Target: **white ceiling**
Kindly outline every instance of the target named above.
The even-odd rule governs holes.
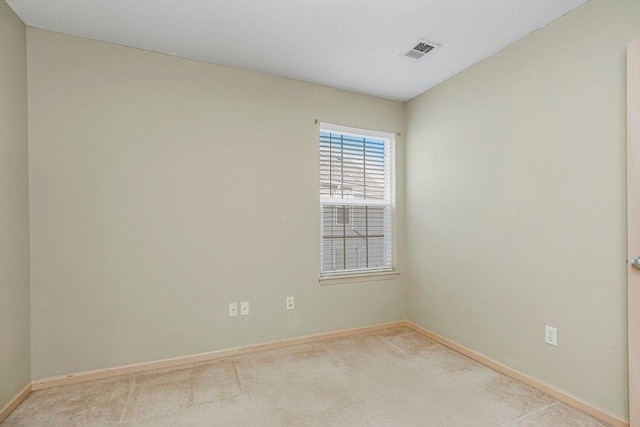
[[[587,1],[585,0],[92,0],[6,0],[27,25],[34,27],[285,77],[400,101],[408,100],[496,52]],[[416,62],[401,58],[400,54],[414,45],[421,38],[441,43],[442,47]]]

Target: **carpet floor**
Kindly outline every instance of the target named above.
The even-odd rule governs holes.
[[[2,426],[195,426],[508,426],[606,426],[597,420],[565,405],[549,396],[471,360],[406,328],[389,330],[221,359],[205,364],[149,372],[35,391],[6,419]]]

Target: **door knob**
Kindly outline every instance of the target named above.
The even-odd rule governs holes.
[[[630,263],[631,263],[631,266],[635,268],[640,270],[640,257],[635,257],[637,258],[632,259]]]

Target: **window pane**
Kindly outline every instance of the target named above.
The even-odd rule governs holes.
[[[322,271],[327,272],[345,270],[361,270],[371,268],[390,268],[390,250],[387,246],[388,240],[386,234],[389,206],[372,206],[350,205],[342,206],[324,205],[322,211]]]
[[[343,199],[352,198],[385,200],[389,198],[389,194],[387,178],[389,174],[385,172],[386,162],[385,140],[372,138],[354,136],[320,131],[320,175],[321,197]]]

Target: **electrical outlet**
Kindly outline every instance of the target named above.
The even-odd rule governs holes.
[[[553,327],[547,325],[546,327],[545,325],[545,343],[555,346],[558,346],[558,333],[557,328]]]
[[[292,296],[286,298],[286,308],[287,310],[291,310],[294,309],[294,297]]]
[[[244,316],[245,315],[249,315],[249,302],[247,301],[243,302],[240,302],[240,315]]]
[[[234,303],[229,303],[229,317],[234,317],[238,315],[238,303],[236,302],[232,302]]]

